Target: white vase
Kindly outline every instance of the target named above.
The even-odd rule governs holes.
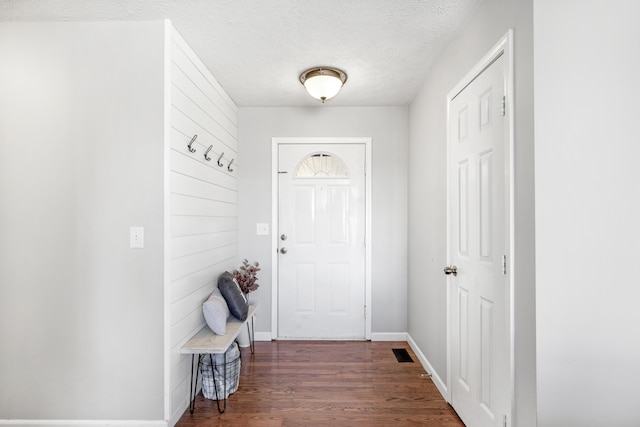
[[[237,338],[238,343],[239,347],[241,347],[245,348],[250,346],[250,341],[247,324],[248,325],[250,324],[248,323],[244,325],[243,325]]]
[[[249,321],[243,326],[242,326],[239,334],[237,338],[238,345],[243,348],[250,347],[250,339],[248,329],[251,322],[250,318]],[[248,305],[252,303],[249,299],[249,293],[245,294],[244,295]]]

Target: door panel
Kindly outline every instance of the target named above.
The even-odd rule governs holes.
[[[278,265],[278,337],[290,339],[365,339],[365,205],[364,144],[285,144],[278,147],[279,174],[278,235],[287,235],[286,240],[281,240]]]
[[[449,262],[457,267],[457,275],[449,275],[449,285],[455,298],[450,298],[451,386],[451,403],[467,426],[501,426],[509,408],[508,321],[508,280],[502,269],[502,256],[506,254],[508,234],[506,220],[506,190],[505,173],[508,162],[506,157],[507,123],[501,113],[501,104],[505,89],[506,61],[502,55],[462,90],[450,103],[449,185]]]

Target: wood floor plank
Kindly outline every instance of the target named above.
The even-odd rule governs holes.
[[[454,411],[444,400],[430,378],[424,375],[424,369],[406,342],[334,341],[274,341],[256,343],[255,354],[251,355],[248,349],[242,349],[242,365],[239,389],[228,399],[226,412],[219,415],[215,401],[204,399],[201,394],[197,397],[194,415],[186,411],[176,426],[183,427],[218,426],[225,427],[363,427],[414,426],[459,427],[464,426]],[[406,348],[415,363],[398,363],[391,348]]]

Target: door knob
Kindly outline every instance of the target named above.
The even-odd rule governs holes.
[[[287,253],[287,249],[284,247],[280,249],[280,253],[285,254]]]
[[[451,275],[452,274],[455,276],[457,276],[457,267],[454,265],[450,266],[446,266],[444,269],[444,273],[447,275]]]

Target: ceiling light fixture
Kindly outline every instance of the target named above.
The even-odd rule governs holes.
[[[311,96],[322,101],[322,104],[336,95],[340,90],[346,81],[347,77],[346,73],[338,69],[329,67],[315,67],[305,71],[300,75],[299,79]]]

